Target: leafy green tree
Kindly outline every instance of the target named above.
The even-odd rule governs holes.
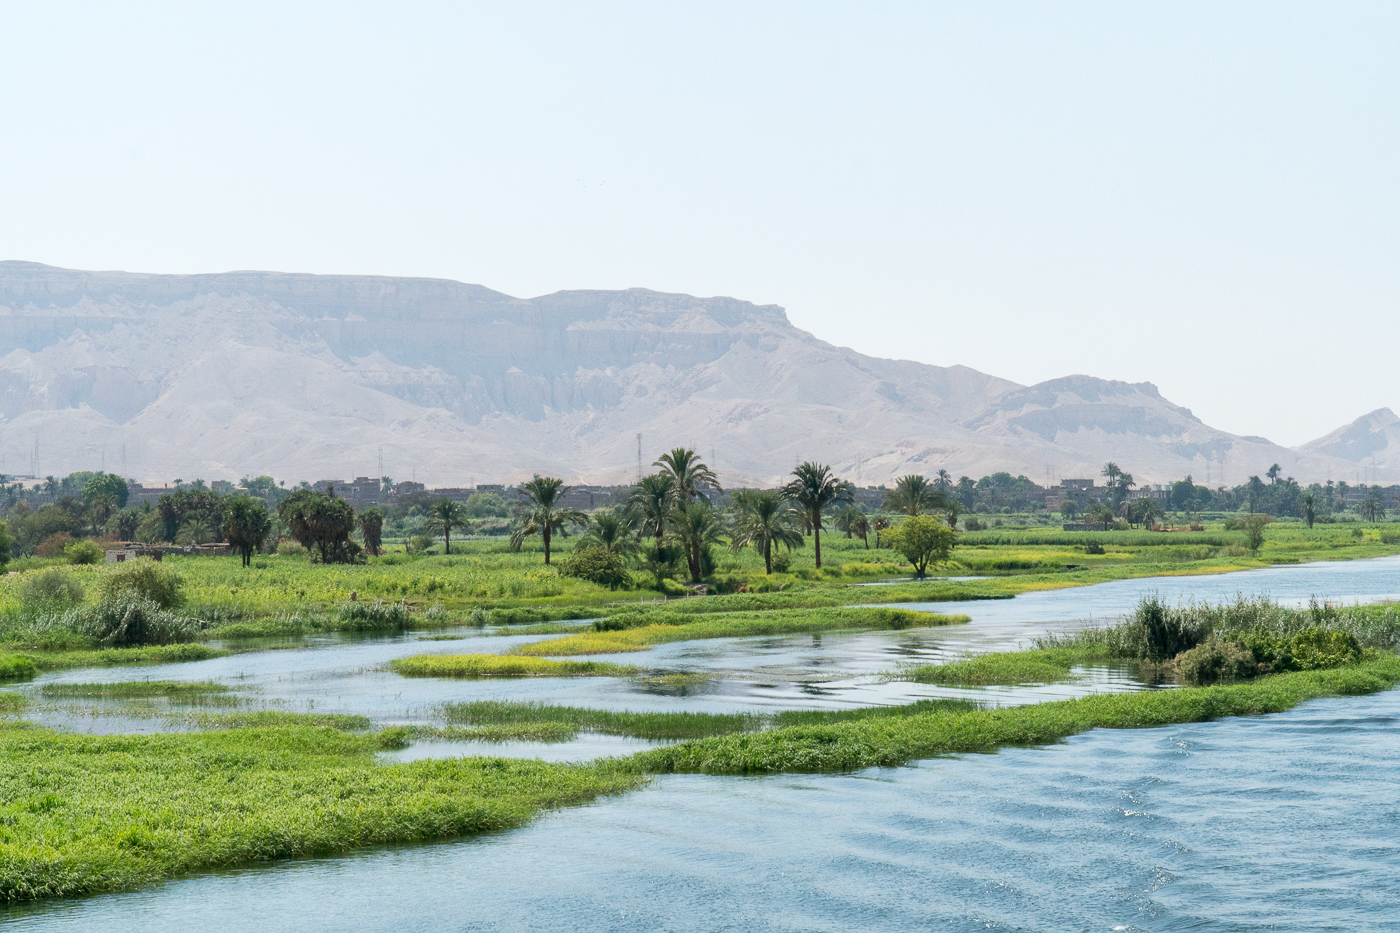
[[[10,533],[6,522],[0,519],[0,569],[10,561],[12,554],[11,550],[14,540]]]
[[[444,553],[450,555],[450,537],[453,530],[465,527],[467,522],[467,512],[461,503],[447,498],[441,498],[435,502],[429,516],[428,527],[435,532],[443,536],[445,544]]]
[[[944,509],[947,500],[942,490],[921,475],[912,474],[897,478],[895,488],[885,496],[882,506],[885,510],[901,512],[907,515],[918,515],[925,512]]]
[[[1309,529],[1313,529],[1316,516],[1316,499],[1314,493],[1310,491],[1304,494],[1302,498],[1302,502],[1305,520]]]
[[[106,531],[122,541],[134,541],[137,529],[141,522],[149,513],[138,508],[128,507],[120,510],[108,520]]]
[[[618,552],[594,545],[577,549],[558,564],[559,575],[579,578],[612,589],[627,588],[631,586],[633,580],[625,567],[622,556]]]
[[[642,478],[629,497],[629,507],[637,517],[639,534],[653,536],[656,547],[661,547],[667,527],[668,519],[675,496],[675,479],[670,473],[660,472]]]
[[[803,546],[804,539],[793,512],[786,504],[782,494],[773,490],[741,490],[733,494],[731,508],[735,514],[729,548],[736,552],[751,545],[764,556],[766,574],[773,573],[772,549],[775,543],[790,550]]]
[[[492,492],[475,492],[467,499],[465,506],[468,517],[473,519],[486,518],[504,518],[509,517],[511,513],[510,506],[498,495]]]
[[[378,556],[382,549],[382,534],[384,518],[383,511],[377,507],[372,507],[359,512],[358,520],[362,541],[367,552],[372,556]]]
[[[901,553],[913,566],[916,577],[921,579],[926,576],[928,565],[948,562],[956,543],[956,533],[938,517],[929,515],[914,515],[905,518],[885,532],[884,536],[890,546]]]
[[[663,455],[652,465],[662,467],[662,472],[671,476],[674,486],[672,492],[673,502],[683,504],[704,495],[711,490],[719,492],[721,488],[716,475],[699,457],[697,453],[692,449],[678,447]]]
[[[795,478],[784,487],[783,493],[799,507],[814,535],[814,552],[816,569],[821,569],[820,536],[824,511],[837,504],[850,504],[853,500],[853,490],[849,483],[836,477],[828,466],[809,461],[801,464],[791,473]]]
[[[205,529],[216,529],[220,527],[223,513],[222,497],[208,489],[197,489],[190,487],[160,496],[156,507],[164,525],[164,540],[174,542],[184,525],[193,522]]]
[[[1257,554],[1265,539],[1264,528],[1274,521],[1273,517],[1265,514],[1253,514],[1244,519],[1243,526],[1250,551]]]
[[[1265,488],[1263,483],[1257,475],[1248,477],[1246,495],[1250,513],[1255,513],[1260,505],[1265,493]]]
[[[246,495],[228,497],[224,502],[223,535],[230,545],[241,557],[243,568],[249,566],[253,551],[261,547],[273,525],[263,502]]]
[[[510,541],[511,550],[520,550],[525,539],[539,533],[543,537],[545,565],[550,565],[552,536],[571,524],[583,524],[587,517],[579,510],[562,506],[562,501],[569,488],[559,479],[536,474],[532,480],[519,486],[529,499],[529,505],[522,517],[522,523],[512,535]]]
[[[1060,511],[1062,516],[1069,522],[1073,522],[1079,511],[1079,506],[1076,500],[1071,496],[1066,496],[1061,500]]]
[[[356,549],[351,547],[350,536],[354,528],[354,511],[345,500],[307,489],[297,489],[278,505],[278,515],[294,539],[308,550],[314,549],[318,552],[322,563],[348,563],[355,559]]]

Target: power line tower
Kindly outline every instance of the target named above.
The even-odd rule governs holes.
[[[636,483],[640,484],[642,477],[642,433],[638,432],[636,435],[637,447]]]

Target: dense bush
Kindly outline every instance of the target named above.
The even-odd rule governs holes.
[[[21,604],[25,609],[32,610],[59,607],[81,603],[84,597],[84,590],[80,583],[68,572],[60,569],[53,569],[28,576],[19,588],[19,596]]]
[[[40,542],[35,548],[35,554],[40,557],[49,558],[59,557],[63,554],[65,549],[73,540],[72,535],[64,531],[60,531],[49,535]]]
[[[1252,632],[1243,640],[1262,669],[1273,671],[1298,671],[1326,669],[1360,661],[1363,651],[1356,638],[1348,632],[1318,628],[1308,628],[1289,637],[1281,637],[1264,632]]]
[[[96,639],[105,646],[161,645],[193,641],[201,628],[198,621],[168,610],[152,599],[132,590],[125,590],[105,598],[97,605],[71,609],[57,620],[57,625]]]
[[[148,599],[162,609],[175,609],[184,604],[184,579],[177,571],[149,558],[140,558],[112,565],[101,577],[99,585],[103,600],[119,600],[132,596]]]
[[[587,547],[575,552],[558,564],[558,570],[561,575],[581,579],[613,589],[628,587],[632,583],[630,573],[625,569],[621,555],[605,547]]]
[[[89,540],[80,540],[69,544],[65,547],[63,552],[69,563],[75,565],[92,565],[100,563],[104,560],[105,552],[100,546]]]
[[[1253,652],[1247,647],[1237,642],[1224,642],[1211,637],[1201,644],[1180,654],[1176,659],[1177,672],[1185,683],[1196,685],[1227,683],[1248,679],[1257,675],[1261,671]]]

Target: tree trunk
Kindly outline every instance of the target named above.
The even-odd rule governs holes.
[[[445,526],[444,529],[445,547],[444,554],[450,554],[450,527]]]
[[[546,566],[550,566],[550,561],[551,553],[550,549],[551,543],[551,530],[548,523],[543,524],[542,532],[544,545],[544,561]]]
[[[772,574],[771,540],[767,539],[765,541],[764,552],[766,572],[767,576]]]
[[[815,553],[815,565],[816,569],[821,569],[820,525],[814,521],[813,526],[813,530]]]

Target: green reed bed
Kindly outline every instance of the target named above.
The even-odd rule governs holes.
[[[474,741],[495,743],[521,741],[549,743],[569,741],[577,737],[578,729],[566,722],[526,722],[494,723],[471,726],[452,725],[446,726],[416,725],[388,727],[379,734],[386,747],[398,747],[400,738],[405,745],[412,741]]]
[[[469,758],[377,765],[373,754],[384,746],[381,737],[299,725],[186,734],[107,736],[61,734],[20,722],[0,726],[0,901],[79,896],[130,888],[192,872],[288,858],[336,854],[370,846],[453,838],[519,826],[547,808],[580,803],[636,787],[644,780],[634,766],[612,763],[584,766],[511,759]]]
[[[1385,656],[1355,665],[1325,670],[1280,674],[1232,685],[1093,696],[1019,707],[961,712],[940,711],[900,717],[875,717],[853,722],[795,727],[703,739],[639,753],[635,758],[646,771],[660,773],[761,774],[765,773],[845,771],[875,766],[894,766],[919,759],[955,753],[990,752],[1002,747],[1052,743],[1093,728],[1140,728],[1283,711],[1309,699],[1372,693],[1400,684],[1400,657]]]
[[[507,677],[626,676],[640,672],[638,668],[632,666],[590,661],[561,661],[543,658],[485,654],[467,654],[463,655],[418,655],[390,661],[390,669],[403,676],[468,678]]]
[[[18,713],[26,709],[29,704],[28,698],[23,695],[10,692],[0,691],[0,714]]]

